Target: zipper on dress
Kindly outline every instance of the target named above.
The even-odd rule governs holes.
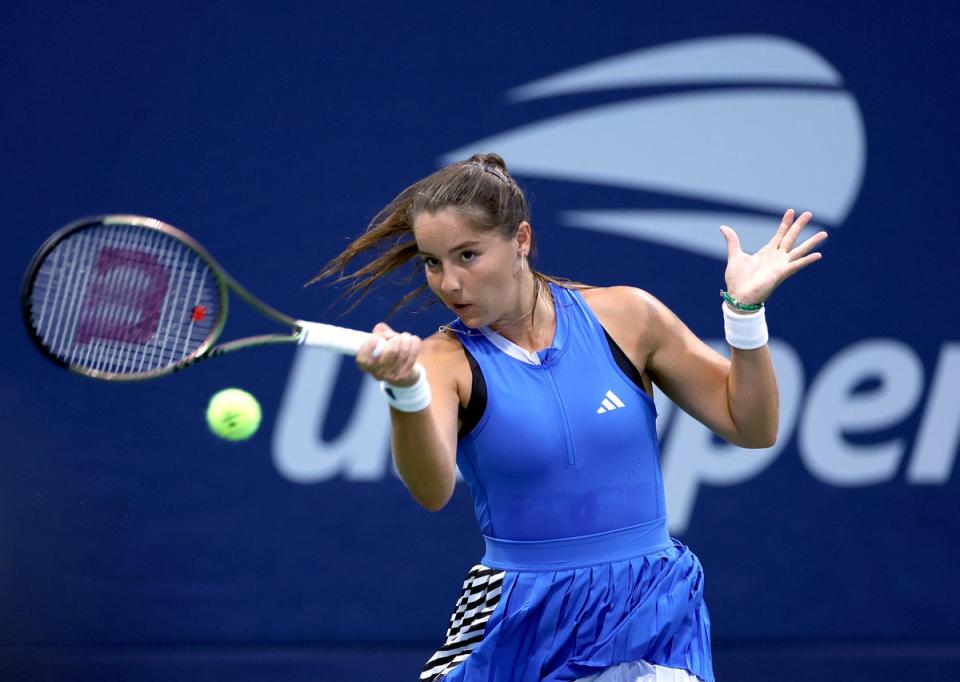
[[[561,435],[564,441],[566,465],[569,469],[577,466],[577,462],[573,444],[573,441],[564,405],[560,395],[560,392],[552,371],[549,367],[544,365],[543,368],[549,378],[560,421],[560,427]]]

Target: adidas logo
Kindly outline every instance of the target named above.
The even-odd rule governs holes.
[[[610,390],[608,390],[605,395],[600,407],[596,410],[596,414],[602,414],[625,406],[621,399],[614,393]]]

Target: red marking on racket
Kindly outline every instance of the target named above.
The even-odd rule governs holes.
[[[203,305],[198,305],[193,308],[192,313],[192,319],[197,322],[201,321],[205,318],[206,314],[206,309]]]

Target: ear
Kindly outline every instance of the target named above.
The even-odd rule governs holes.
[[[519,252],[529,256],[532,244],[532,227],[528,221],[522,221],[519,226],[514,238]]]

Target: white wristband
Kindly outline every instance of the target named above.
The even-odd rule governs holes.
[[[750,350],[762,347],[768,342],[769,336],[765,318],[765,311],[763,307],[752,313],[742,314],[732,311],[727,304],[723,303],[724,326],[726,340],[731,347],[744,350]]]
[[[418,378],[412,386],[397,386],[384,381],[380,382],[381,389],[387,399],[388,404],[396,410],[404,412],[418,412],[428,407],[431,401],[431,391],[424,367],[418,363],[415,366],[418,371]]]

